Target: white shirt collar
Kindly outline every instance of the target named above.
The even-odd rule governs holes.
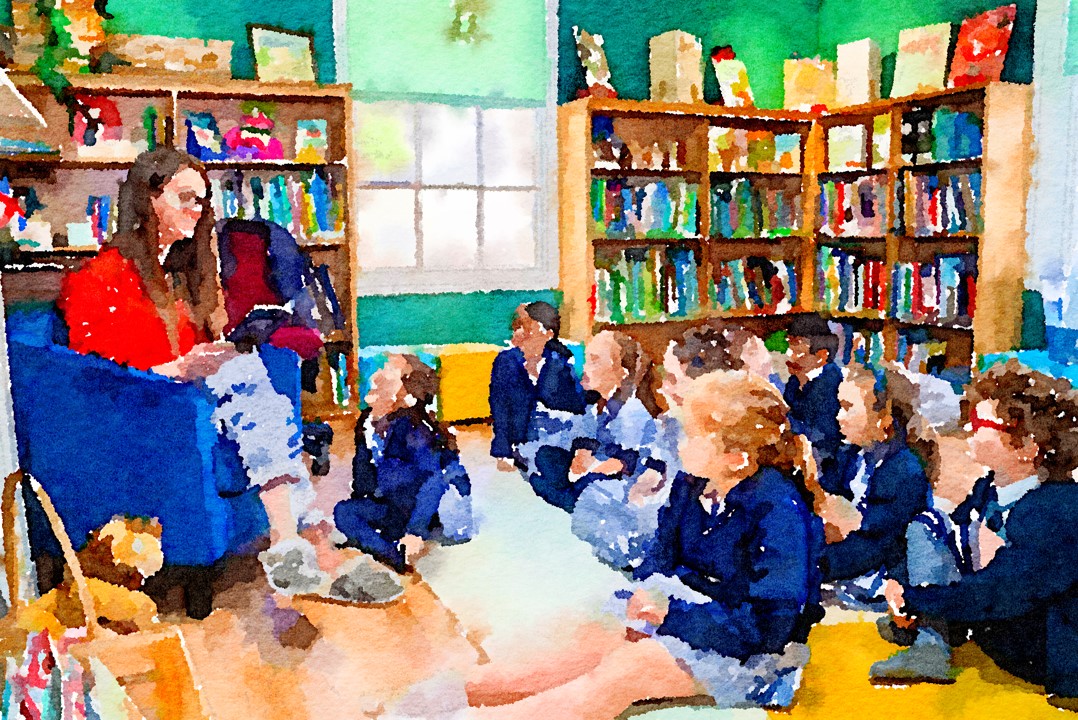
[[[812,381],[816,379],[821,376],[826,366],[822,365],[805,374],[808,381]]]
[[[1037,487],[1040,483],[1039,477],[1035,476],[1031,476],[1021,481],[1002,487],[996,487],[997,499],[998,504],[1005,507],[1013,505],[1023,498],[1027,493]]]
[[[957,508],[957,504],[950,500],[940,497],[933,497],[932,502],[934,507],[949,516]]]

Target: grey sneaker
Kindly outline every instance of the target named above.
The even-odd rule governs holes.
[[[954,682],[958,671],[951,665],[951,652],[949,647],[943,647],[936,643],[917,641],[909,649],[900,650],[887,659],[872,664],[869,677],[874,684],[903,684],[919,682],[949,684]]]
[[[342,567],[340,573],[332,582],[326,596],[331,599],[349,603],[376,604],[392,602],[401,596],[404,591],[400,576],[392,570],[366,555],[358,555],[355,559],[347,561]]]
[[[311,543],[301,537],[294,537],[274,545],[258,556],[262,564],[271,587],[276,591],[286,595],[296,595],[316,593],[328,583],[328,575],[319,568],[315,548]]]

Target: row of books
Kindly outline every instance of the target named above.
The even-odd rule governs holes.
[[[885,179],[881,176],[871,176],[850,180],[820,180],[818,227],[820,232],[831,237],[882,237],[885,233],[886,198],[887,190]]]
[[[827,129],[827,169],[831,172],[854,170],[880,169],[886,167],[890,157],[890,115],[881,115],[873,118],[871,129],[871,145],[868,124],[863,124],[834,126]]]
[[[213,207],[218,218],[261,219],[276,223],[288,229],[300,240],[312,241],[343,236],[344,231],[343,192],[338,181],[323,167],[314,170],[276,174],[246,174],[240,171],[231,171],[211,180]]]
[[[841,327],[839,355],[839,362],[846,364],[854,362],[872,366],[879,366],[884,360],[885,341],[882,331],[860,327],[856,327],[844,322]]]
[[[948,344],[946,340],[920,336],[916,334],[903,332],[898,334],[896,353],[896,360],[910,370],[916,372],[936,375],[941,373],[946,366],[946,357]]]
[[[762,257],[750,257],[720,262],[714,268],[714,275],[711,280],[710,291],[714,308],[725,312],[746,311],[762,314],[780,314],[790,312],[797,303],[797,286],[796,267],[791,262],[770,260]]]
[[[931,263],[896,263],[893,276],[892,315],[899,320],[912,323],[941,324],[963,327],[969,326],[975,310],[976,292],[976,258],[973,254],[940,255]]]
[[[698,235],[698,185],[677,179],[633,183],[622,179],[594,178],[591,187],[591,204],[595,233],[602,237],[619,238],[693,237]]]
[[[673,318],[684,318],[696,316],[701,308],[698,278],[699,259],[693,249],[677,247],[652,247],[648,248],[630,248],[610,253],[599,253],[596,258],[594,311],[597,322],[624,323],[660,321]]]
[[[711,126],[709,130],[709,172],[720,172],[801,173],[801,134],[778,134],[764,130],[749,130]]]
[[[724,238],[771,237],[786,237],[796,233],[801,229],[803,216],[802,195],[799,183],[796,189],[768,184],[757,184],[743,177],[732,181],[715,183],[712,188],[712,211],[711,230],[714,235]]]
[[[978,171],[973,173],[909,174],[899,185],[900,198],[909,193],[903,204],[906,211],[903,218],[903,234],[920,237],[960,234],[978,234],[983,231],[983,221],[981,209],[981,175]]]
[[[819,249],[817,272],[817,297],[821,309],[828,312],[844,313],[883,312],[886,308],[885,277],[884,261],[862,258],[836,247],[824,246]]]
[[[943,105],[935,110],[927,109],[916,110],[905,114],[902,121],[902,148],[903,162],[910,164],[922,164],[979,158],[983,151],[983,118],[974,113],[957,111]]]

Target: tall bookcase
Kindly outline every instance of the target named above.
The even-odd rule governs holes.
[[[851,347],[871,359],[899,361],[917,369],[970,368],[976,354],[1009,350],[1019,344],[1025,257],[1025,196],[1030,184],[1030,86],[994,83],[873,103],[820,114],[589,98],[562,105],[559,113],[561,284],[568,335],[583,341],[602,328],[618,326],[656,352],[693,322],[710,317],[725,317],[765,332],[785,327],[791,314],[815,310],[848,327]],[[646,184],[670,180],[697,185],[695,227],[674,224],[677,233],[647,232],[656,209],[635,202]],[[670,292],[668,277],[685,278],[689,273],[668,268],[670,246],[694,252],[699,305],[690,313],[652,301],[650,314],[631,312],[632,302]],[[628,257],[619,267],[627,288],[620,297],[611,291],[611,252]],[[770,273],[763,261],[785,265],[786,272]],[[610,296],[626,310],[611,318]],[[630,206],[629,222],[617,222],[622,208]],[[792,163],[782,155],[793,147],[799,155]]]
[[[587,98],[563,105],[559,110],[561,284],[567,335],[583,340],[599,329],[616,326],[639,338],[651,350],[658,351],[668,339],[704,317],[725,317],[766,327],[781,327],[787,314],[804,311],[805,289],[800,278],[810,276],[812,199],[805,170],[811,160],[813,115],[794,112],[732,109],[716,106]],[[743,286],[756,279],[749,294],[729,291],[734,278]],[[774,150],[777,138],[784,151],[785,161],[780,161]]]
[[[17,192],[32,189],[40,205],[35,214],[37,221],[49,223],[51,247],[21,250],[2,266],[7,300],[55,300],[63,272],[97,253],[99,237],[68,238],[67,229],[86,225],[96,198],[106,198],[112,220],[100,224],[106,237],[115,216],[118,188],[137,153],[154,144],[187,148],[189,112],[213,115],[222,133],[243,123],[242,103],[250,101],[273,106],[274,134],[283,147],[282,160],[236,159],[205,160],[217,217],[263,217],[286,224],[316,265],[328,265],[331,285],[341,308],[345,329],[326,338],[327,356],[344,358],[343,367],[330,368],[328,360],[321,360],[317,392],[303,394],[303,413],[306,419],[326,419],[352,413],[356,397],[358,339],[355,320],[356,241],[349,219],[348,152],[352,144],[349,85],[277,85],[240,80],[205,82],[189,76],[89,75],[71,76],[76,92],[89,98],[106,98],[122,122],[122,136],[90,148],[72,138],[67,112],[32,75],[12,74],[13,81],[44,115],[49,127],[0,128],[4,139],[41,143],[33,152],[0,154],[0,174]],[[325,120],[326,143],[324,158],[297,157],[298,120]],[[271,199],[270,186],[276,184],[285,191]],[[316,201],[313,188],[317,185],[321,194]],[[266,210],[275,203],[276,215]]]

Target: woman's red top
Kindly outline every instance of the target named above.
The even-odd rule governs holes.
[[[58,306],[69,328],[69,346],[80,353],[95,353],[106,358],[143,370],[171,361],[187,353],[202,339],[184,303],[177,301],[179,355],[172,352],[165,323],[147,292],[134,263],[115,248],[106,248],[76,271],[67,274],[62,282]]]

